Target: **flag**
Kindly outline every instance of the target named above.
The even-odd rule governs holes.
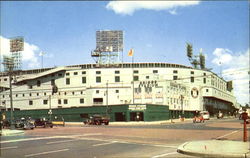
[[[133,48],[132,50],[131,48],[128,53],[128,56],[133,56],[134,52]]]

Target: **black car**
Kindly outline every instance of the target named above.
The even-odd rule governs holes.
[[[34,125],[33,121],[28,119],[22,118],[21,119],[15,120],[15,128],[24,129],[32,129],[33,130],[35,126]]]
[[[36,126],[34,127],[41,126],[45,128],[48,127],[53,128],[53,124],[52,123],[49,119],[45,118],[38,118],[40,119],[35,119],[34,125]]]
[[[99,125],[103,124],[108,125],[110,120],[111,119],[107,116],[97,115],[98,114],[94,115],[93,115],[83,121],[84,124],[87,125]]]

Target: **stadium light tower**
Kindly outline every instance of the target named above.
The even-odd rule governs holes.
[[[10,49],[11,57],[5,56],[4,57],[3,66],[4,64],[5,70],[6,72],[7,70],[9,77],[9,87],[10,91],[9,95],[10,99],[10,105],[11,111],[10,115],[11,119],[11,129],[14,129],[14,112],[13,103],[12,90],[13,70],[20,70],[21,68],[21,54],[20,52],[24,50],[24,41],[23,37],[18,37],[16,38],[12,38],[10,41]]]
[[[10,122],[11,120],[11,129],[14,129],[14,121],[13,108],[13,104],[12,89],[12,76],[14,65],[14,59],[11,57],[4,56],[4,60],[3,65],[4,63],[5,68],[8,72],[9,78],[9,83],[10,95],[9,93],[10,101],[10,105],[11,111],[10,116],[11,118]]]
[[[108,66],[113,65],[119,63],[119,57],[120,52],[123,52],[123,31],[117,30],[111,31],[107,30],[103,31],[96,31],[96,48],[95,50],[91,52],[91,55],[94,59],[96,63],[100,66],[104,66],[104,65]]]

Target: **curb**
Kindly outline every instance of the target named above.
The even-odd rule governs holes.
[[[198,151],[194,151],[185,149],[185,145],[186,146],[190,145],[191,142],[187,142],[181,145],[177,148],[177,152],[183,154],[192,156],[201,157],[208,157],[215,158],[222,157],[239,158],[250,158],[250,151],[246,153],[240,153],[242,154],[238,153],[236,154],[232,153],[228,152],[230,153],[220,153],[206,152],[208,153]],[[201,142],[200,140],[199,142]]]
[[[142,121],[136,122],[138,121],[122,122],[110,122],[109,125],[116,126],[127,126],[142,125],[164,125],[176,123],[180,124],[191,123],[192,121],[192,119],[188,119],[190,118],[186,119],[184,120],[186,121],[181,121],[178,119],[173,119],[173,122],[170,121],[172,120],[158,121],[152,121],[148,122]],[[66,127],[68,125],[84,125],[83,122],[65,122]]]

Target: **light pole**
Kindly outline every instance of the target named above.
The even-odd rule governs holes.
[[[181,117],[183,121],[184,117],[184,111],[183,102],[184,96],[182,95],[180,95],[181,103],[182,113],[182,117]]]
[[[14,119],[13,108],[13,104],[12,89],[12,73],[14,65],[14,63],[13,58],[7,57],[5,55],[4,60],[3,64],[6,66],[7,71],[8,69],[9,81],[9,87],[10,91],[9,95],[10,99],[10,106],[11,110],[10,114],[11,120],[10,118],[11,124],[11,129],[14,129]]]
[[[106,86],[106,117],[108,114],[108,109],[109,111],[108,106],[108,83],[109,81],[107,79]]]

